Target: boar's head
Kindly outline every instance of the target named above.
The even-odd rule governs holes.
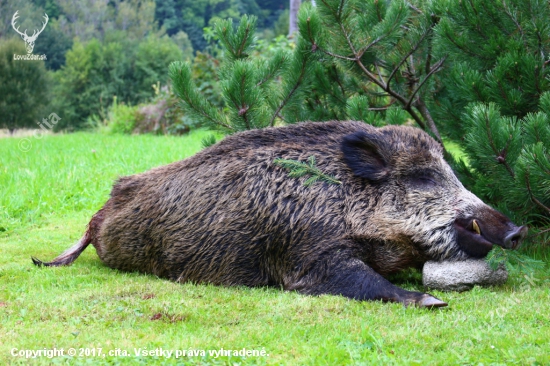
[[[456,260],[485,257],[495,244],[508,249],[516,249],[528,231],[525,226],[517,227],[506,217],[486,204],[462,185],[449,165],[444,159],[441,146],[426,133],[416,128],[399,126],[388,126],[383,128],[357,132],[346,136],[342,142],[343,159],[358,179],[366,179],[374,190],[376,199],[364,235],[388,242],[394,241],[408,241],[421,249],[427,259],[438,260]]]

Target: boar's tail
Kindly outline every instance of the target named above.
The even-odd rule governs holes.
[[[60,255],[50,262],[43,262],[37,258],[31,257],[34,264],[38,266],[64,266],[72,264],[86,248],[91,243],[96,240],[97,236],[98,236],[100,227],[103,221],[103,208],[93,216],[89,224],[86,232],[78,242]]]
[[[43,262],[31,256],[31,258],[34,264],[38,266],[60,266],[69,265],[77,259],[77,258],[85,249],[91,242],[90,234],[90,230],[88,229],[82,238],[73,246],[54,259],[52,262]]]

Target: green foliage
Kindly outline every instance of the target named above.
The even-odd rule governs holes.
[[[226,58],[230,61],[234,61],[248,57],[254,38],[254,34],[256,27],[257,18],[245,15],[236,29],[233,28],[233,23],[231,19],[221,20],[215,25],[215,31],[222,45],[227,52]]]
[[[161,37],[151,36],[139,41],[127,39],[120,33],[113,33],[108,35],[103,43],[95,39],[87,43],[76,41],[66,57],[66,65],[54,74],[56,85],[54,89],[54,109],[63,111],[63,122],[56,126],[59,129],[77,129],[83,127],[85,121],[89,116],[98,115],[105,117],[105,113],[115,95],[124,104],[134,105],[147,99],[154,95],[153,85],[159,82],[164,85],[167,81],[166,67],[171,61],[182,59],[182,52],[167,36]]]
[[[48,92],[49,80],[44,65],[44,61],[14,60],[14,55],[27,55],[23,40],[18,38],[0,39],[0,128],[6,128],[10,130],[28,127],[37,128],[36,121],[50,113],[44,109],[49,97]]]
[[[469,105],[464,112],[464,127],[469,131],[465,136],[463,145],[469,161],[469,165],[456,166],[461,176],[468,176],[468,186],[483,199],[490,201],[502,211],[512,216],[519,222],[527,222],[536,229],[548,226],[550,222],[550,116],[542,111],[528,114],[523,118],[503,116],[496,103],[480,104]],[[545,92],[541,98],[541,105],[550,98],[550,92]]]
[[[137,107],[128,106],[122,103],[118,103],[116,97],[115,97],[112,104],[109,109],[108,116],[108,122],[107,129],[108,133],[114,133],[131,134],[136,126]]]
[[[219,60],[208,53],[204,53],[197,51],[194,59],[191,65],[191,77],[196,83],[198,93],[202,94],[214,107],[223,107],[224,103],[221,93],[221,87],[219,81]]]
[[[520,118],[537,111],[539,99],[544,92],[549,90],[550,84],[548,79],[549,69],[546,65],[550,52],[550,29],[547,20],[550,16],[550,7],[544,2],[525,0],[506,2],[476,0],[471,2],[439,1],[439,11],[443,16],[435,31],[437,35],[434,45],[437,53],[450,55],[447,65],[449,72],[440,74],[444,89],[439,92],[438,103],[434,107],[434,114],[442,121],[447,133],[459,139],[465,134],[465,127],[460,121],[468,103],[476,102],[487,103],[494,102],[503,114]]]
[[[346,112],[351,120],[363,121],[369,124],[376,126],[380,126],[384,124],[382,120],[382,116],[378,113],[369,110],[369,102],[368,98],[364,95],[357,95],[348,99],[346,107]]]
[[[511,250],[507,250],[495,245],[486,257],[486,261],[493,270],[495,270],[504,265],[508,271],[515,275],[519,273],[530,274],[544,269],[546,265],[544,261],[532,258],[517,251]]]
[[[215,26],[215,34],[225,48],[218,71],[220,88],[223,104],[220,108],[207,99],[195,86],[190,64],[182,63],[173,63],[170,68],[170,75],[176,93],[182,98],[187,113],[212,127],[228,132],[272,126],[281,121],[292,122],[303,120],[307,113],[304,108],[310,110],[317,107],[314,101],[304,106],[301,101],[308,96],[307,91],[315,78],[310,69],[317,68],[318,76],[322,77],[322,65],[312,65],[311,60],[315,57],[304,40],[299,40],[292,50],[282,42],[279,47],[268,52],[273,57],[250,57],[258,54],[254,47],[256,18],[244,16],[238,28],[233,26],[231,21],[222,21]],[[330,119],[333,114],[329,114],[322,119]]]
[[[264,102],[261,90],[256,87],[259,78],[258,73],[253,64],[242,59],[246,58],[253,40],[256,20],[245,16],[236,31],[230,21],[222,22],[215,29],[217,36],[228,49],[227,55],[228,67],[219,71],[222,81],[220,85],[224,102],[232,106],[231,112],[233,125],[229,123],[229,119],[214,105],[199,92],[193,83],[191,65],[187,63],[176,62],[170,65],[169,74],[174,86],[175,93],[184,101],[188,114],[211,126],[221,127],[229,132],[266,126],[256,119],[262,112],[260,105]],[[237,35],[238,33],[242,38],[238,40]],[[227,77],[230,80],[222,80]]]
[[[171,88],[167,86],[162,86],[158,82],[154,87],[155,95],[151,100],[132,106],[122,103],[118,103],[117,98],[113,97],[113,102],[108,109],[106,116],[103,120],[98,116],[91,116],[88,123],[91,127],[95,127],[99,132],[110,134],[142,134],[146,133],[159,134],[180,135],[188,133],[193,129],[201,128],[194,120],[187,118],[179,106],[179,99],[174,94]],[[215,144],[215,136],[208,136],[214,139]]]
[[[201,104],[197,91],[175,89],[179,94],[186,95],[185,104],[190,109],[200,108],[192,112],[196,118],[202,118],[212,126],[229,131],[237,131],[305,120],[318,120],[348,119],[352,115],[366,121],[379,121],[385,118],[392,123],[403,123],[410,117],[439,138],[439,134],[423,101],[423,89],[431,75],[439,69],[443,59],[433,62],[427,45],[431,35],[432,19],[413,12],[402,2],[391,2],[390,6],[378,2],[368,5],[345,0],[337,12],[338,3],[320,2],[316,8],[305,3],[299,14],[300,33],[291,48],[277,40],[276,52],[264,54],[265,42],[256,42],[253,36],[256,25],[256,18],[243,17],[238,27],[232,27],[232,20],[218,21],[214,31],[223,49],[219,74],[227,120],[221,120],[213,116],[221,113],[208,104]],[[192,80],[181,79],[177,84],[182,87],[193,88]],[[407,113],[403,114],[399,109],[391,108],[394,98]],[[178,64],[173,69],[189,68],[189,65]],[[188,77],[190,72],[179,72],[180,77]],[[367,108],[363,111],[358,111],[359,103]],[[381,17],[371,17],[375,9]],[[368,109],[378,112],[379,118]],[[410,28],[408,32],[403,31],[404,26]],[[374,84],[366,86],[366,81]]]
[[[210,134],[201,140],[201,146],[202,144],[203,148],[206,148],[213,145],[218,141],[216,141],[216,137],[214,134]]]
[[[286,9],[279,14],[279,16],[273,26],[273,31],[275,36],[281,36],[281,35],[285,36],[288,34],[289,26],[289,11],[290,10]]]
[[[296,178],[300,178],[309,175],[310,177],[303,182],[303,185],[307,187],[320,180],[332,184],[341,184],[341,182],[334,177],[323,173],[320,169],[315,166],[316,161],[314,156],[310,156],[307,160],[307,163],[301,162],[300,161],[277,158],[273,161],[273,165],[279,166],[289,171],[289,177]]]
[[[50,18],[57,18],[60,14],[60,10],[56,0],[32,0],[32,3],[42,8],[48,14]]]
[[[55,86],[53,90],[54,94],[53,103],[54,109],[63,111],[63,122],[55,126],[59,129],[78,128],[83,126],[85,119],[89,116],[100,113],[107,108],[114,95],[121,95],[117,93],[123,86],[121,82],[124,78],[123,71],[129,62],[120,43],[114,43],[103,45],[95,39],[85,44],[75,41],[71,50],[67,52],[65,66],[54,74]],[[121,100],[125,99],[121,96]]]
[[[183,54],[183,59],[192,59],[193,57],[193,47],[190,41],[188,36],[185,32],[181,31],[178,32],[170,37],[175,44],[182,50]]]
[[[210,102],[196,91],[195,87],[192,83],[191,74],[191,68],[189,64],[180,62],[174,62],[169,67],[169,73],[176,95],[190,108],[186,108],[186,111],[189,115],[212,125],[225,125],[225,119],[219,111],[212,107]],[[229,125],[226,126],[230,129]]]
[[[434,47],[435,53],[448,55],[447,72],[438,74],[440,87],[431,105],[433,111],[446,135],[462,143],[469,164],[457,164],[456,168],[466,186],[483,199],[496,206],[518,222],[530,224],[533,242],[549,243],[550,211],[550,126],[548,105],[550,100],[550,70],[547,65],[550,54],[550,35],[548,21],[550,14],[550,5],[546,2],[519,0],[508,2],[474,0],[466,2],[444,1],[437,3],[437,11],[441,16],[441,20],[435,29]]]
[[[195,50],[203,51],[207,48],[207,43],[203,37],[203,28],[210,26],[221,19],[228,18],[238,19],[243,14],[253,15],[264,19],[264,13],[256,0],[156,0],[155,18],[158,22],[160,26],[164,27],[169,35],[175,34],[179,31],[184,31],[188,36]]]
[[[135,53],[133,63],[131,66],[131,78],[134,79],[134,90],[128,90],[128,99],[133,98],[133,101],[140,101],[152,96],[154,92],[153,87],[155,83],[159,82],[163,85],[167,83],[168,79],[167,74],[167,66],[173,61],[183,59],[183,52],[166,36],[161,37],[151,36],[138,43]]]
[[[104,41],[111,33],[123,32],[127,39],[137,41],[151,35],[160,36],[164,33],[159,32],[155,19],[155,2],[151,0],[121,0],[99,1],[88,1],[56,0],[60,14],[58,19],[64,33],[71,39],[77,38],[85,43],[93,39]]]
[[[44,54],[48,57],[45,61],[46,67],[51,70],[59,70],[65,63],[65,55],[72,45],[72,40],[62,31],[58,21],[50,18],[50,20],[44,30],[40,35],[35,45],[33,53],[40,55]]]
[[[20,17],[17,22],[20,26],[20,30],[29,29],[41,24],[40,22],[44,21],[42,12],[38,10],[34,4],[28,1],[23,0],[7,1],[0,1],[0,38],[5,39],[14,36],[19,37],[12,27],[11,21],[14,14],[17,10]]]
[[[437,139],[441,140],[438,129],[426,104],[431,96],[429,92],[433,86],[431,76],[439,70],[446,57],[436,58],[432,51],[433,27],[436,23],[437,19],[430,15],[432,10],[423,3],[412,5],[401,1],[384,2],[378,1],[327,1],[319,1],[317,8],[303,6],[299,15],[300,32],[310,43],[313,51],[322,53],[335,62],[337,66],[353,78],[353,82],[341,84],[343,103],[347,102],[344,98],[364,95],[368,97],[368,103],[362,103],[374,111],[382,112],[383,119],[387,120],[389,112],[392,123],[403,122],[404,118],[389,109],[394,104],[407,112],[409,118],[415,121],[420,127],[429,132]],[[374,120],[371,116],[362,120]],[[328,105],[333,106],[336,98]]]

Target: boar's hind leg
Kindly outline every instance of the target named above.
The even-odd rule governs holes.
[[[428,294],[408,291],[395,286],[360,260],[353,258],[346,260],[339,258],[335,258],[325,261],[320,261],[305,275],[287,286],[286,290],[296,290],[305,294],[315,295],[328,294],[339,295],[358,300],[376,300],[400,302],[407,306],[412,304],[417,306],[430,308],[447,306],[446,303]]]

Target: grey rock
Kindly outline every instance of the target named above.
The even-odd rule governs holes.
[[[469,260],[453,262],[447,261],[439,262],[429,261],[424,264],[423,271],[423,285],[427,288],[444,291],[465,291],[470,289],[475,285],[488,286],[504,284],[508,277],[508,272],[503,264],[496,270],[492,270],[486,262],[482,259],[471,259]]]

